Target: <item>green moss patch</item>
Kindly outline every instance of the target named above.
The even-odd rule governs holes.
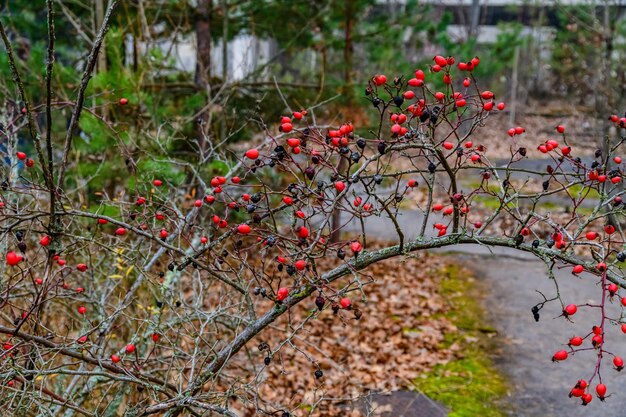
[[[449,310],[445,315],[459,330],[446,335],[444,345],[449,346],[456,344],[461,347],[456,359],[446,364],[438,365],[432,370],[414,381],[415,387],[428,396],[446,405],[450,410],[449,417],[502,417],[506,416],[498,401],[507,394],[505,379],[497,372],[490,355],[494,347],[490,335],[495,334],[495,330],[484,324],[484,316],[480,301],[482,293],[479,286],[467,271],[454,264],[449,264],[440,271],[442,279],[439,287],[449,302]]]

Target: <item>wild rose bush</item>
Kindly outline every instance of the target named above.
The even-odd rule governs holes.
[[[597,151],[592,161],[583,161],[568,143],[567,126],[555,126],[554,139],[537,144],[523,127],[502,127],[502,140],[511,142],[506,164],[492,162],[488,145],[474,138],[491,113],[505,110],[506,105],[476,81],[471,72],[481,63],[477,57],[457,63],[453,57],[435,56],[433,64],[408,77],[373,76],[364,92],[380,121],[375,129],[362,129],[346,119],[341,125],[323,126],[316,121],[314,108],[299,110],[269,124],[261,142],[231,159],[216,151],[211,158],[222,158],[229,168],[221,175],[205,179],[196,167],[203,162],[169,158],[158,162],[186,171],[187,183],[175,187],[170,178],[152,178],[116,195],[103,194],[97,211],[84,206],[80,190],[91,179],[65,176],[70,166],[83,157],[73,150],[73,139],[82,111],[95,112],[85,105],[85,89],[107,27],[105,23],[89,58],[63,145],[54,141],[49,120],[56,115],[48,83],[46,103],[29,103],[14,65],[16,98],[2,104],[10,119],[3,131],[6,152],[0,205],[1,249],[5,261],[0,268],[2,354],[0,371],[3,403],[28,414],[48,406],[64,410],[65,414],[142,416],[214,413],[234,416],[233,398],[262,414],[289,416],[299,414],[286,404],[265,402],[257,394],[267,368],[290,340],[320,315],[335,315],[336,319],[360,319],[359,304],[367,302],[367,287],[361,270],[379,261],[433,248],[469,244],[514,248],[531,253],[546,263],[548,275],[555,266],[596,275],[603,301],[597,306],[553,296],[531,308],[537,321],[546,303],[561,303],[564,322],[582,314],[597,314],[598,326],[563,343],[569,346],[552,354],[552,361],[564,361],[584,350],[596,352],[587,380],[573,381],[571,394],[584,405],[608,392],[600,379],[600,362],[610,361],[614,372],[623,369],[623,360],[609,351],[626,327],[621,321],[620,303],[607,303],[621,295],[625,280],[619,264],[624,261],[621,147],[626,118],[609,116],[622,136]],[[365,221],[370,217],[383,217],[395,227],[397,243],[370,251]],[[398,223],[399,212],[408,201],[419,214],[419,235],[408,238]],[[261,343],[263,331],[284,315],[290,327],[279,344]],[[569,203],[568,212],[557,212],[541,203],[557,195]],[[518,168],[520,160],[543,156],[546,170]],[[289,310],[301,302],[311,309],[305,320],[291,321]],[[32,156],[18,146],[17,135],[29,135],[36,152]],[[243,351],[260,350],[263,360],[235,361]],[[302,377],[324,379],[316,358],[309,358],[313,370]],[[360,225],[361,233],[345,232],[347,223]],[[319,267],[330,258],[337,260],[333,269]],[[8,39],[4,38],[11,62],[16,63]],[[52,80],[53,60],[48,56],[48,80]],[[133,104],[124,97],[110,107]],[[442,80],[445,87],[436,91],[433,81]]]

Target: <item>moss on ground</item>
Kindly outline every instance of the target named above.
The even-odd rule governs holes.
[[[440,285],[441,290],[448,300],[450,309],[445,315],[458,328],[457,332],[447,334],[443,343],[448,346],[456,343],[462,347],[456,359],[446,364],[438,365],[432,370],[414,381],[416,388],[428,396],[446,405],[450,410],[449,417],[504,417],[505,413],[499,405],[499,400],[507,394],[506,384],[503,376],[499,374],[494,365],[490,355],[494,347],[489,335],[495,333],[494,329],[484,325],[484,316],[480,301],[482,292],[468,272],[456,264],[449,264],[440,271],[443,278]]]

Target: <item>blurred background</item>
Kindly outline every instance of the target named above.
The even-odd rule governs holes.
[[[315,107],[317,124],[336,125],[350,120],[364,136],[379,120],[364,95],[364,87],[372,76],[381,72],[390,78],[411,75],[416,68],[427,69],[435,54],[456,56],[457,62],[478,55],[482,62],[475,72],[480,88],[494,90],[497,99],[507,102],[507,110],[481,134],[495,139],[504,137],[503,125],[521,124],[547,136],[556,124],[568,121],[568,130],[590,149],[609,132],[608,115],[624,113],[626,96],[626,2],[613,0],[524,1],[520,0],[192,0],[123,0],[115,15],[88,92],[89,104],[97,115],[83,114],[78,151],[93,155],[93,161],[81,164],[82,173],[98,173],[89,186],[94,190],[111,185],[111,178],[127,167],[106,162],[106,152],[118,152],[110,143],[123,141],[127,159],[137,160],[142,148],[154,146],[151,151],[194,155],[217,144],[234,144],[258,139],[279,116],[293,110]],[[69,107],[62,107],[73,99],[86,55],[109,3],[105,0],[57,0],[55,90],[58,109],[69,119]],[[44,68],[46,41],[45,7],[39,2],[23,0],[2,0],[1,13],[23,65],[31,69],[26,76],[27,92],[36,104],[43,103]],[[16,98],[4,53],[0,57],[0,97]],[[168,169],[144,157],[139,171],[151,176],[155,171]],[[54,127],[61,133],[68,121],[57,116]],[[97,114],[116,126],[115,130],[104,128]],[[129,106],[110,106],[122,97],[129,99]],[[171,140],[165,145],[153,146],[162,136]],[[437,89],[440,78],[429,77],[432,87]],[[169,171],[171,177],[185,174]]]

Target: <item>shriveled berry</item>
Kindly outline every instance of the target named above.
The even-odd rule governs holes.
[[[322,310],[325,304],[325,298],[320,295],[315,299],[315,303],[317,307],[320,311]]]

